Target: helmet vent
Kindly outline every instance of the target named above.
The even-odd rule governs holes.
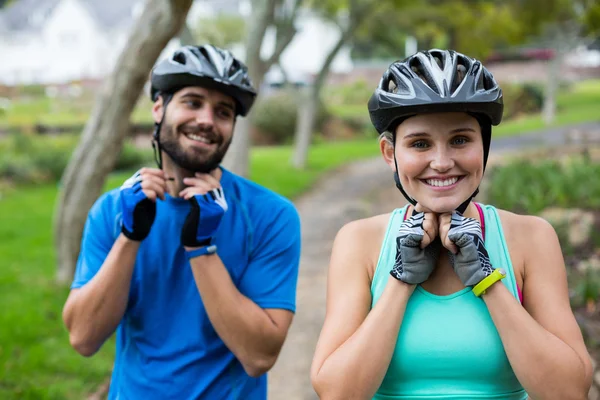
[[[452,90],[450,91],[454,92],[460,85],[466,76],[467,70],[465,66],[461,64],[457,64],[455,76],[453,82]]]
[[[440,94],[439,89],[435,82],[435,81],[428,70],[423,64],[422,60],[418,57],[413,57],[409,64],[411,69],[421,80],[425,82],[427,86],[433,90],[436,94]]]
[[[387,87],[387,91],[394,94],[398,92],[398,87],[392,77],[390,77]]]
[[[489,71],[485,70],[484,70],[482,75],[483,81],[484,90],[490,90],[495,88],[496,86],[493,77]]]
[[[173,56],[173,61],[174,61],[183,65],[187,64],[186,63],[186,56],[183,52],[177,51]]]
[[[234,59],[231,64],[228,71],[228,77],[230,77],[234,75],[235,73],[241,69],[241,66],[240,66],[238,61]]]
[[[430,52],[430,53],[432,57],[440,69],[443,70],[446,57],[445,58],[446,54],[444,52],[434,51]]]
[[[204,46],[203,46],[198,49],[201,54],[209,63],[211,62],[211,58],[207,50]]]

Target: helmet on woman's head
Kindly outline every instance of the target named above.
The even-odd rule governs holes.
[[[477,60],[451,50],[439,50],[436,49],[417,53],[403,60],[392,63],[381,79],[377,88],[368,103],[371,121],[379,133],[389,131],[400,121],[416,114],[432,112],[466,112],[486,116],[492,125],[497,125],[501,122],[503,111],[503,100],[502,91],[491,73]]]
[[[476,118],[481,127],[484,150],[484,169],[487,163],[491,139],[491,126],[501,123],[503,112],[503,97],[501,89],[491,73],[477,60],[455,51],[434,49],[427,51],[421,51],[403,60],[392,63],[381,79],[378,86],[368,102],[368,107],[371,120],[378,133],[391,132],[395,138],[395,128],[404,120],[416,114],[442,112],[466,112]],[[397,187],[409,202],[416,206],[416,202],[403,190],[397,171],[394,176]],[[478,193],[477,189],[474,194],[457,208],[463,213],[470,201]]]
[[[237,106],[236,113],[245,116],[251,108],[256,97],[256,91],[252,85],[246,65],[232,55],[229,51],[210,45],[201,46],[185,46],[177,50],[169,57],[156,65],[151,74],[151,97],[153,101],[162,93],[171,94],[182,88],[190,86],[200,86],[218,90],[230,96],[235,100]]]

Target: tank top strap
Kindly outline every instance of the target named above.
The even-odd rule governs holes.
[[[497,268],[500,267],[506,269],[507,275],[502,281],[520,303],[521,299],[515,276],[514,270],[498,212],[494,206],[481,204],[476,204],[482,213],[482,226],[485,226],[485,234],[484,238],[486,247],[488,251],[492,265]]]
[[[396,241],[397,233],[404,220],[404,217],[408,208],[408,205],[404,207],[395,209],[391,214],[389,220],[382,244],[378,260],[371,285],[371,291],[373,299],[372,304],[376,304],[375,303],[381,294],[389,277],[389,273],[395,261],[396,253]]]

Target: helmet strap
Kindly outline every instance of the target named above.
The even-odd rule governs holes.
[[[406,192],[403,188],[399,178],[398,172],[398,168],[395,154],[395,150],[394,152],[394,162],[396,167],[396,171],[394,173],[394,178],[396,185],[396,186],[408,202],[412,204],[414,206],[418,205],[417,204],[416,200],[412,199]]]
[[[417,206],[417,201],[410,197],[403,188],[399,178],[398,171],[396,156],[394,150],[394,161],[396,169],[394,173],[394,178],[396,186],[408,202],[414,206]],[[463,214],[474,196],[478,195],[479,189],[478,187],[473,194],[466,200],[456,209],[459,213]],[[484,167],[485,169],[485,164]]]
[[[156,162],[159,168],[162,169],[162,150],[160,144],[160,131],[162,127],[162,124],[165,118],[166,112],[166,108],[173,96],[172,94],[164,94],[166,95],[158,94],[163,96],[163,114],[161,120],[157,124],[155,121],[154,126],[152,140],[152,145]]]

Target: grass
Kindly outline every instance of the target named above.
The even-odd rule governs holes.
[[[568,91],[557,94],[557,112],[555,120],[552,126],[555,127],[593,121],[600,121],[600,80],[591,80],[577,83]],[[528,132],[541,130],[547,127],[543,121],[541,114],[536,114],[504,122],[494,129],[494,136],[508,136],[517,135]]]
[[[53,283],[55,271],[55,256],[52,239],[52,216],[57,196],[57,187],[54,183],[38,186],[20,187],[0,195],[0,258],[3,262],[0,272],[0,302],[3,306],[3,311],[0,315],[0,399],[5,400],[59,400],[80,400],[93,391],[109,376],[114,354],[114,342],[109,340],[97,355],[89,359],[83,358],[70,348],[67,333],[62,323],[61,311],[69,290]],[[323,173],[349,161],[378,154],[377,140],[372,138],[347,142],[320,144],[310,149],[308,168],[304,171],[296,171],[289,165],[292,147],[260,148],[253,151],[251,159],[251,179],[293,199],[308,188]],[[117,187],[132,171],[113,173],[106,183],[106,189]]]
[[[18,130],[23,130],[31,129],[35,124],[54,126],[71,126],[82,127],[86,124],[96,99],[90,93],[86,93],[80,98],[61,98],[53,99],[45,97],[30,98],[13,102],[10,107],[5,111],[0,107],[0,127],[14,127]],[[150,100],[143,96],[134,109],[132,116],[132,121],[137,123],[152,124],[151,115],[148,111],[150,108]]]

